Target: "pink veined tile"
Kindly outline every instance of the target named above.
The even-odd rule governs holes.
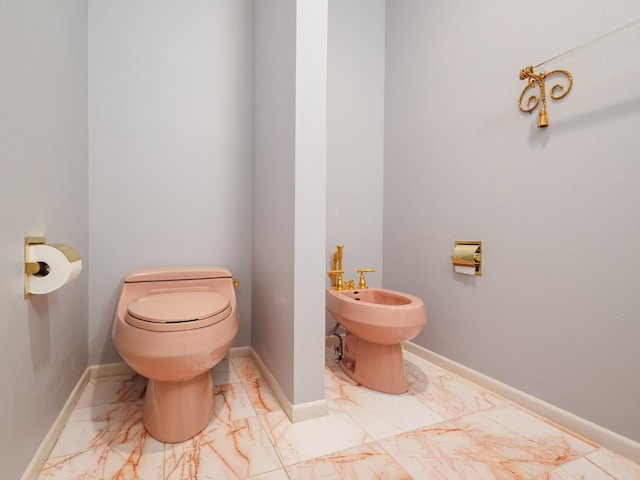
[[[166,480],[194,480],[246,478],[275,470],[282,467],[263,427],[255,416],[209,427],[192,439],[181,443],[166,446],[165,475]]]
[[[292,423],[283,411],[272,412],[259,417],[266,427],[282,461],[285,466],[371,442],[372,438],[345,413],[338,408],[333,403],[329,401],[329,415]]]
[[[578,479],[599,480],[616,480],[616,478],[628,480],[634,477],[613,477],[590,462],[583,457],[567,463],[550,471],[537,476],[534,480],[574,480]]]
[[[428,378],[446,375],[447,376],[451,375],[449,372],[409,352],[404,351],[403,354],[405,366],[409,382],[414,381],[422,381],[426,378]]]
[[[627,458],[621,456],[603,448],[601,448],[596,451],[587,455],[586,458],[588,460],[599,468],[607,472],[613,477],[617,479],[632,480],[630,479],[640,480],[640,464],[634,462]]]
[[[256,413],[252,406],[250,398],[240,383],[233,384],[214,386],[214,420],[218,422],[226,422],[256,415]]]
[[[148,436],[142,422],[142,402],[131,402],[129,403],[109,404],[101,405],[74,410],[67,423],[61,433],[50,457],[55,457],[83,451],[115,446],[135,442],[139,442]]]
[[[426,384],[410,383],[409,393],[417,399],[447,419],[452,419],[464,415],[488,409],[506,403],[502,399],[475,385],[457,377],[444,376],[431,377]]]
[[[483,480],[500,479],[526,480],[529,476],[497,454],[450,422],[445,422],[440,424],[409,432],[380,441],[379,444],[401,465],[416,478],[434,478],[452,480],[483,479]]]
[[[409,395],[394,395],[363,389],[361,393],[344,398],[336,399],[335,403],[363,428],[373,439],[380,439],[430,425],[438,424],[446,419]]]
[[[452,421],[459,427],[507,460],[515,464],[522,470],[533,476],[538,475],[579,457],[593,450],[594,446],[585,442],[518,408],[508,404],[458,418]]]
[[[38,480],[58,479],[107,479],[130,480],[163,480],[164,444],[156,441],[149,436],[136,442],[111,446],[105,446],[61,457],[49,459],[42,470]]]
[[[250,382],[246,382],[242,384],[252,404],[256,414],[260,415],[275,411],[281,411],[282,408],[269,386],[263,378],[259,378]]]
[[[352,395],[361,393],[365,387],[362,387],[346,376],[339,366],[332,366],[334,367],[325,368],[325,396],[330,399],[347,398]]]
[[[236,370],[238,376],[241,382],[249,382],[262,377],[262,375],[253,361],[250,357],[238,357],[230,359]]]
[[[211,373],[214,386],[215,385],[223,385],[235,383],[240,382],[239,378],[234,367],[228,359],[223,359],[217,364],[212,368]]]
[[[389,455],[381,448],[374,444],[368,444],[314,459],[288,467],[287,471],[291,480],[326,479],[354,480],[371,479],[402,480],[409,480],[413,478]]]
[[[477,386],[405,352],[405,363],[411,391],[404,395],[386,395],[359,386],[345,376],[338,366],[328,363],[325,372],[326,395],[330,409],[330,415],[293,424],[289,421],[271,390],[249,357],[241,357],[221,362],[212,369],[216,405],[215,416],[203,432],[187,442],[166,446],[148,436],[141,422],[142,399],[147,380],[139,375],[121,375],[91,380],[61,434],[38,479],[107,478],[131,480],[247,478],[257,480],[273,480],[325,478],[440,478],[448,480],[478,479],[593,480],[640,480],[640,465],[573,435]]]
[[[75,408],[82,408],[90,406],[136,401],[142,398],[146,389],[147,379],[137,374],[124,374],[90,380],[82,394]]]

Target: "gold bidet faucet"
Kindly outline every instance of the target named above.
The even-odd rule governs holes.
[[[332,280],[332,286],[338,290],[352,290],[356,289],[354,280],[343,280],[342,275],[345,273],[342,266],[343,252],[344,245],[336,245],[336,251],[332,254],[333,268],[328,271],[328,275]],[[360,269],[356,271],[360,274],[358,289],[368,289],[365,278],[364,273],[369,272],[375,272],[375,269]]]

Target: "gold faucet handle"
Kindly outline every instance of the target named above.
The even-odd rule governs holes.
[[[364,274],[367,273],[375,272],[376,270],[372,268],[368,269],[358,269],[357,272],[360,273],[359,284],[359,289],[364,289],[368,288]]]

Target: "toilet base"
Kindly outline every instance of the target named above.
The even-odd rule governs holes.
[[[143,405],[143,423],[148,433],[156,440],[167,443],[178,443],[189,439],[196,435],[206,427],[214,413],[214,403],[213,384],[210,371],[208,370],[202,374],[188,381],[167,382],[149,379]]]
[[[340,364],[342,371],[350,378],[359,384],[376,391],[393,394],[400,394],[408,392],[408,383],[405,370],[401,344],[373,344],[347,332],[345,340],[345,352]]]

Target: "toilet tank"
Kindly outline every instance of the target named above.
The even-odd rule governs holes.
[[[180,267],[159,267],[131,270],[124,280],[125,283],[149,282],[154,282],[184,280],[196,280],[226,278],[231,278],[231,273],[226,267],[196,266]]]

